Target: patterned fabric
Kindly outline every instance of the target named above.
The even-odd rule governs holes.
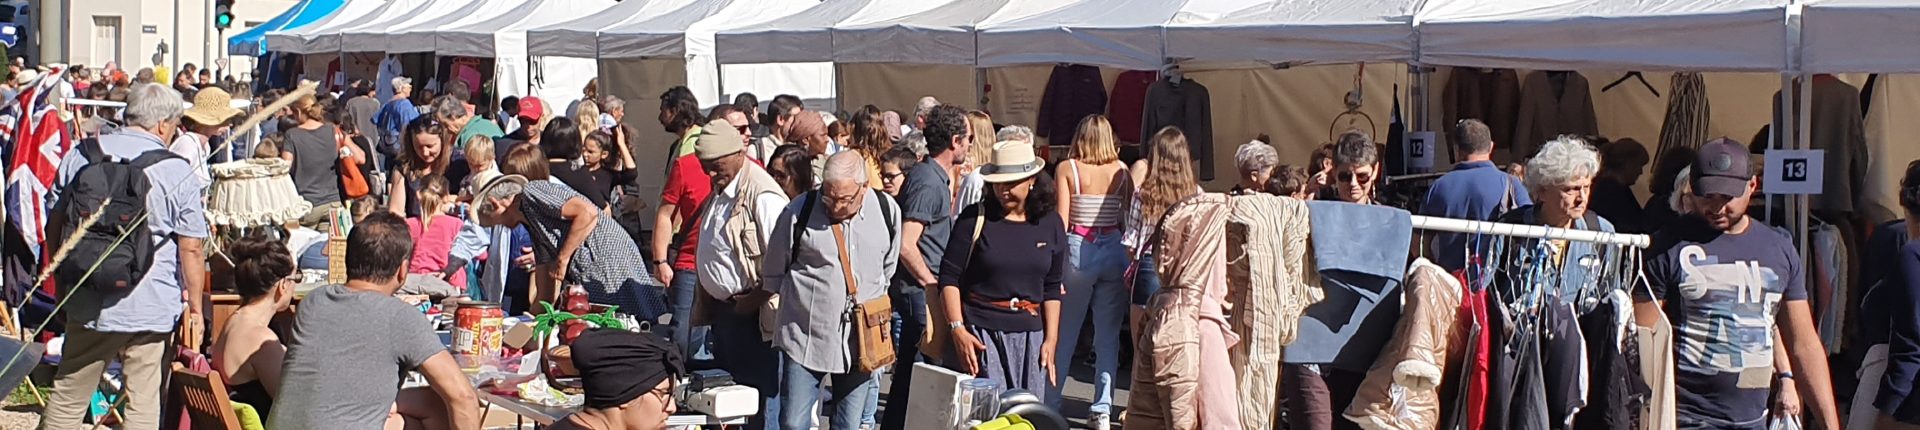
[[[1231,330],[1243,339],[1230,350],[1230,359],[1238,381],[1241,422],[1248,428],[1270,428],[1275,417],[1280,379],[1280,361],[1284,346],[1295,340],[1301,315],[1306,307],[1324,298],[1316,272],[1308,269],[1310,224],[1306,204],[1293,198],[1256,194],[1231,198],[1227,229],[1228,293],[1227,302],[1238,304],[1228,314]]]
[[[1456,344],[1454,324],[1464,290],[1457,279],[1426,259],[1415,261],[1407,277],[1403,316],[1395,329],[1395,340],[1381,354],[1369,371],[1354,400],[1343,415],[1368,429],[1437,429],[1440,422],[1439,386],[1450,362],[1450,346]]]
[[[1226,372],[1201,370],[1231,367],[1228,350],[1240,340],[1228,327],[1224,306],[1227,297],[1225,224],[1229,214],[1228,197],[1222,194],[1205,194],[1191,198],[1172,209],[1165,220],[1155,255],[1166,257],[1160,271],[1165,286],[1153,296],[1142,319],[1136,341],[1133,381],[1126,429],[1154,429],[1243,428],[1239,422],[1236,376]]]
[[[644,259],[630,237],[604,212],[599,212],[598,221],[582,245],[571,258],[565,283],[581,285],[586,289],[590,302],[619,306],[618,312],[634,315],[639,320],[651,321],[669,310],[661,296],[660,283],[648,273]],[[528,181],[519,207],[525,218],[528,231],[533,238],[536,260],[543,264],[557,262],[560,247],[571,228],[571,222],[561,215],[561,209],[570,200],[585,197],[561,184],[549,181]]]
[[[1670,90],[1670,97],[1660,135],[1658,149],[1655,153],[1657,157],[1664,155],[1670,148],[1681,147],[1696,149],[1708,139],[1711,112],[1703,76],[1698,73],[1680,72],[1672,74]],[[1656,157],[1652,165],[1659,166],[1660,160]],[[1760,141],[1749,144],[1760,145]]]

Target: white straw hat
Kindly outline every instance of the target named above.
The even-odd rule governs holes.
[[[1023,180],[1040,172],[1043,166],[1043,161],[1037,158],[1034,153],[1033,146],[1029,143],[1017,141],[1003,141],[994,144],[990,162],[979,169],[985,183],[998,183],[1011,182]]]

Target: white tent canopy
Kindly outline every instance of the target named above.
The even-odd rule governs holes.
[[[1802,10],[1801,27],[1802,46],[1801,69],[1813,73],[1872,72],[1887,73],[1920,73],[1920,4],[1910,0],[1817,0],[1805,3]]]
[[[975,63],[976,46],[974,32],[977,27],[1024,18],[1054,10],[1072,4],[1077,0],[959,0],[923,12],[883,22],[862,24],[844,23],[831,30],[834,46],[833,61],[840,63],[895,63],[970,65]]]
[[[472,9],[486,2],[477,0],[423,0],[409,9],[390,9],[383,14],[371,15],[371,19],[339,31],[340,51],[345,52],[388,52],[389,48],[386,43],[391,32],[401,30],[411,29],[422,22],[432,20],[449,14],[462,13],[474,13]]]
[[[737,23],[762,22],[801,11],[808,7],[807,2],[776,0],[701,0],[646,21],[600,29],[598,55],[602,58],[635,58],[681,56],[710,56],[714,54],[714,34],[716,30]]]
[[[531,0],[505,13],[486,20],[433,32],[437,54],[446,56],[495,57],[495,87],[500,97],[534,95],[553,103],[566,104],[581,97],[582,83],[597,75],[597,64],[588,58],[549,57],[530,67],[527,51],[527,30],[599,14],[617,4],[610,0]],[[636,0],[632,4],[646,3]]]
[[[375,41],[367,46],[386,46],[385,53],[435,52],[441,55],[447,55],[436,44],[435,33],[440,30],[453,28],[489,20],[537,3],[526,0],[457,0],[467,4],[438,15],[394,24],[384,31],[373,34]],[[349,46],[353,46],[354,34],[348,34]]]
[[[1257,61],[1278,63],[1296,61],[1319,62],[1408,62],[1412,60],[1415,45],[1413,17],[1419,2],[1415,0],[1268,0],[1249,8],[1219,16],[1214,19],[1190,19],[1166,26],[1166,56],[1183,61],[1218,62]]]
[[[409,8],[421,0],[350,0],[330,16],[302,27],[283,31],[269,32],[266,39],[274,51],[301,54],[328,52],[338,52],[340,47],[336,36],[325,42],[321,40],[325,35],[337,35],[337,31],[365,22],[372,17],[377,17],[390,8],[402,3],[401,8]]]
[[[951,0],[907,1],[869,0],[829,0],[795,14],[765,22],[736,26],[716,32],[716,58],[722,64],[820,62],[832,60],[834,43],[831,30],[838,25],[857,25],[885,23],[944,4]]]
[[[1560,70],[1606,69],[1722,71],[1785,71],[1789,48],[1785,21],[1787,0],[1531,0],[1438,0],[1428,2],[1416,18],[1420,42],[1418,62],[1436,65]]]
[[[532,30],[574,20],[604,16],[620,6],[631,5],[645,5],[646,1],[635,0],[619,3],[609,0],[529,0],[517,8],[489,19],[468,24],[449,27],[434,32],[436,52],[446,56],[492,57],[507,52],[517,52],[523,56],[527,54],[528,41]]]
[[[598,56],[596,39],[600,31],[646,21],[667,12],[677,10],[690,4],[693,0],[626,0],[599,12],[564,21],[537,26],[526,31],[528,54],[535,56],[559,56],[583,58],[593,58]]]
[[[1255,6],[1259,0],[1090,0],[1045,13],[1009,22],[983,25],[977,30],[978,46],[978,65],[984,67],[1053,63],[1072,63],[1136,69],[1155,69],[1164,64],[1167,57],[1163,29],[1166,25],[1219,19],[1229,13]]]

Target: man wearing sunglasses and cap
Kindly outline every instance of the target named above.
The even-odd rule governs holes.
[[[1635,288],[1636,315],[1642,326],[1654,326],[1667,319],[1674,329],[1677,428],[1764,429],[1771,416],[1800,417],[1800,404],[1804,401],[1823,428],[1841,428],[1834,403],[1826,356],[1811,318],[1803,266],[1790,237],[1747,216],[1747,209],[1758,186],[1746,146],[1722,137],[1702,145],[1691,167],[1690,213],[1655,235],[1646,266],[1648,288]],[[1777,381],[1781,394],[1769,414],[1769,394]]]

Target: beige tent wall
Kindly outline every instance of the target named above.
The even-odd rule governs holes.
[[[658,198],[665,184],[664,172],[670,160],[666,159],[665,152],[676,137],[664,132],[658,121],[660,95],[673,86],[685,85],[687,73],[686,61],[677,59],[600,59],[599,64],[599,89],[602,95],[612,94],[627,102],[627,114],[622,122],[634,131],[633,139],[637,140],[643,153],[634,154],[640,176],[640,196],[647,196],[648,208],[658,204]],[[643,217],[643,224],[651,225],[651,217]],[[556,105],[553,109],[565,109],[565,105]]]
[[[1904,211],[1898,204],[1898,187],[1908,163],[1920,159],[1920,145],[1915,144],[1913,136],[1920,135],[1920,123],[1911,119],[1920,117],[1920,75],[1883,75],[1876,85],[1870,109],[1866,119],[1867,142],[1871,155],[1865,194],[1868,201],[1868,219],[1875,224],[1904,217]]]
[[[973,67],[957,65],[934,65],[859,63],[838,65],[840,93],[840,106],[847,111],[870,104],[884,110],[895,110],[912,115],[921,96],[932,96],[944,102],[970,108],[978,104],[969,100],[975,97],[974,85],[975,77]]]

